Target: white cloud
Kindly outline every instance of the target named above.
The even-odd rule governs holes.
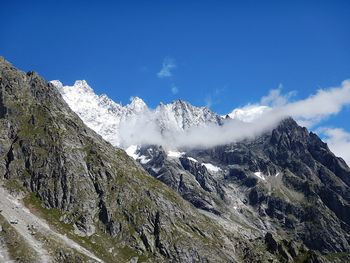
[[[343,81],[340,87],[334,87],[326,89],[321,89],[317,91],[317,93],[305,99],[293,102],[287,102],[294,93],[289,93],[286,95],[281,95],[280,89],[270,91],[269,95],[265,96],[261,99],[260,104],[252,104],[257,107],[266,106],[272,110],[266,111],[261,111],[261,114],[268,112],[269,115],[282,116],[291,116],[301,125],[310,128],[327,118],[340,112],[343,107],[350,104],[350,81]],[[255,110],[249,103],[247,106],[234,110],[231,114],[238,110],[246,111],[247,109]],[[259,116],[255,116],[257,119]]]
[[[177,67],[174,60],[172,58],[166,57],[163,61],[161,70],[157,73],[158,78],[168,78],[172,76],[172,70],[176,68]]]
[[[327,89],[321,89],[314,95],[309,97],[309,98],[292,103],[287,104],[280,109],[290,116],[291,116],[297,120],[300,124],[310,128],[317,124],[321,121],[327,118],[340,112],[343,107],[350,104],[350,81],[344,81],[340,87],[335,87]],[[278,107],[275,109],[280,110]]]
[[[324,136],[323,140],[327,143],[330,149],[334,154],[343,158],[348,165],[350,165],[350,133],[349,133],[344,130],[340,128],[323,127],[316,130]]]
[[[171,86],[171,91],[173,95],[177,94],[179,91],[178,87],[174,85]]]
[[[260,117],[264,112],[272,110],[271,109],[271,107],[263,105],[253,104],[254,105],[249,104],[245,106],[244,107],[235,109],[229,114],[227,115],[233,119],[239,120],[245,122],[252,122],[256,119]]]

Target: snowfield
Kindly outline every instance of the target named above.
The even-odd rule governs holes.
[[[210,163],[204,163],[201,165],[205,166],[208,171],[213,172],[217,172],[221,171],[221,168],[218,167]]]

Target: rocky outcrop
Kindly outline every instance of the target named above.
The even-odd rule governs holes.
[[[142,163],[143,166],[147,172],[176,191],[186,200],[193,204],[194,206],[203,210],[211,212],[218,215],[222,213],[218,210],[220,203],[224,202],[223,198],[223,192],[215,178],[208,171],[206,167],[197,162],[186,157],[187,156],[176,158],[168,158],[167,154],[163,148],[159,146],[145,146],[140,149],[139,154],[149,161]]]

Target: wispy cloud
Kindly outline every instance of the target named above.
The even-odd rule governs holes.
[[[226,90],[227,86],[225,86],[221,88],[215,88],[212,92],[208,93],[204,99],[205,105],[209,108],[210,108],[214,105],[218,104],[220,101],[222,93]]]
[[[173,59],[169,57],[165,57],[163,61],[161,70],[157,73],[157,77],[160,78],[167,78],[172,77],[172,71],[177,67],[175,63],[174,59]]]
[[[174,85],[171,86],[171,91],[173,95],[177,94],[179,91],[178,87]]]
[[[327,143],[332,152],[334,152],[335,155],[340,156],[344,159],[347,164],[350,165],[350,133],[340,128],[321,127],[317,131],[324,136],[323,140]]]
[[[297,93],[294,91],[289,92],[286,94],[282,94],[282,84],[280,84],[278,88],[270,90],[269,94],[267,96],[263,96],[260,101],[260,104],[264,106],[271,106],[273,107],[285,105],[289,101],[291,97],[292,97]]]

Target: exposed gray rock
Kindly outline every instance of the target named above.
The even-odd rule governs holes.
[[[278,249],[278,245],[275,239],[274,239],[272,234],[268,232],[265,236],[265,243],[269,252],[272,253],[276,253]]]

